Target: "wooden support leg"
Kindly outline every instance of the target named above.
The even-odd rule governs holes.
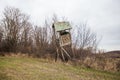
[[[55,56],[55,62],[56,62],[59,55],[58,49],[57,47],[56,52],[57,52]]]
[[[72,45],[71,47],[73,58],[75,58],[75,55],[74,50]]]
[[[65,61],[65,58],[62,50],[61,48],[61,53],[63,61]]]
[[[71,60],[71,57],[70,56],[64,48],[62,48],[62,49]]]

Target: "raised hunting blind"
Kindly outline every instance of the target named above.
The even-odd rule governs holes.
[[[72,44],[71,36],[70,31],[72,28],[70,24],[68,23],[70,22],[55,22],[57,23],[53,23],[52,28],[53,28],[54,36],[54,40],[56,44],[56,50],[57,52],[55,60],[56,61],[59,55],[60,56],[61,55],[63,60],[65,61],[65,53],[70,59],[71,57],[68,52],[64,49],[64,46],[71,46]]]

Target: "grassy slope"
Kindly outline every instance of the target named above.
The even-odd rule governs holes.
[[[77,66],[73,66],[69,64],[65,64],[60,62],[55,63],[54,61],[44,60],[45,59],[30,58],[26,58],[18,57],[20,58],[10,57],[0,57],[0,80],[120,80],[120,73],[112,73],[103,71],[99,71],[91,69],[83,68]]]

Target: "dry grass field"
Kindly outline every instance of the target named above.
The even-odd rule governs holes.
[[[120,73],[118,72],[109,72],[97,70],[92,69],[78,66],[74,66],[70,64],[66,63],[63,63],[59,61],[57,62],[51,61],[53,60],[43,59],[36,58],[20,57],[0,57],[0,80],[120,80]]]

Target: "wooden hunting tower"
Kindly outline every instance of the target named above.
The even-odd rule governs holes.
[[[57,58],[60,54],[61,53],[63,60],[65,60],[64,55],[65,52],[66,54],[69,58],[71,58],[67,51],[62,47],[69,45],[71,46],[72,44],[71,36],[70,31],[72,28],[69,23],[70,22],[56,22],[55,24],[54,22],[52,26],[54,34],[54,38],[56,45],[57,56],[56,59],[57,61]],[[60,52],[59,53],[59,51],[60,51]]]

